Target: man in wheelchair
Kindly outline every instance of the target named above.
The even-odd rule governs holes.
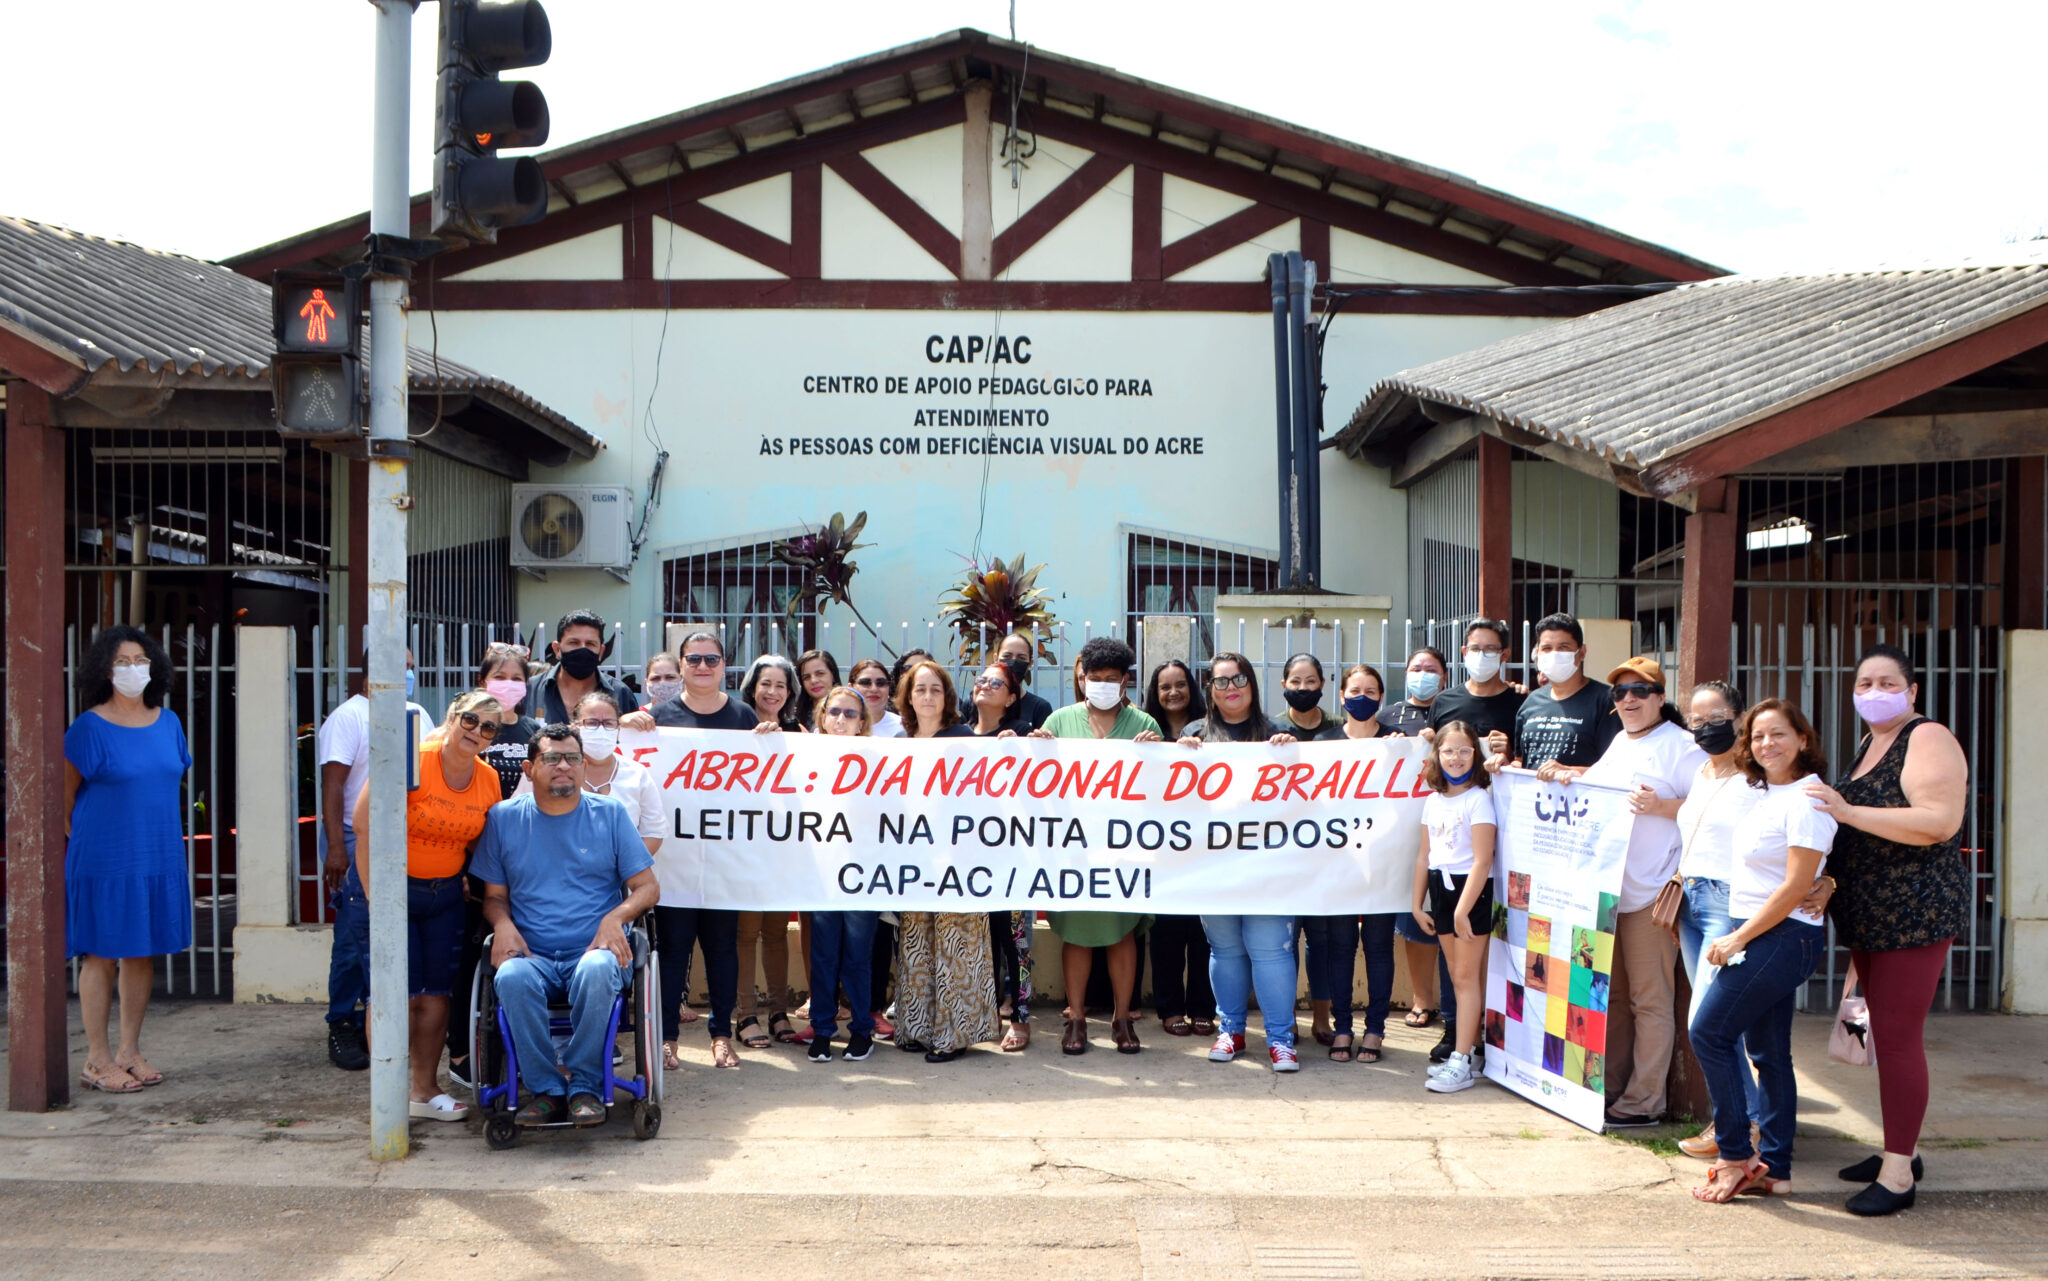
[[[515,1114],[519,1125],[602,1124],[608,1101],[599,1097],[611,1046],[604,1043],[613,1001],[629,982],[633,954],[624,928],[655,905],[659,892],[651,857],[622,801],[584,791],[584,756],[579,731],[566,723],[550,723],[536,733],[524,768],[534,790],[492,807],[473,859],[472,873],[487,886],[482,910],[494,933],[491,954],[497,998],[505,1016],[530,1098]],[[565,1001],[571,1009],[571,1037],[559,1057],[549,1030],[549,1003]]]

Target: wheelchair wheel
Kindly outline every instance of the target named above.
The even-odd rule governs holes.
[[[485,1127],[485,1137],[488,1147],[494,1150],[504,1150],[512,1148],[517,1143],[518,1129],[510,1115],[491,1115],[487,1121]]]
[[[636,1101],[632,1106],[631,1124],[633,1136],[640,1141],[647,1141],[655,1138],[659,1131],[661,1120],[661,1110],[658,1104]]]
[[[497,1001],[489,967],[487,938],[485,957],[479,964],[472,981],[471,1006],[471,1024],[469,1030],[470,1068],[479,1103],[485,1089],[497,1085],[504,1069],[504,1060],[497,1024]]]
[[[655,1107],[658,1127],[658,1110],[664,1094],[664,1077],[661,1032],[661,997],[659,969],[651,952],[641,967],[638,978],[639,998],[635,1004],[636,1051],[640,1073],[646,1084],[646,1101]]]

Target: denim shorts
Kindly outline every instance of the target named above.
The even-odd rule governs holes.
[[[457,970],[465,918],[465,904],[461,876],[434,879],[408,878],[408,989],[411,996],[450,996]]]
[[[1405,941],[1432,947],[1439,945],[1435,936],[1428,934],[1416,920],[1412,911],[1405,910],[1394,914],[1394,926],[1396,934]]]
[[[1457,930],[1457,906],[1469,879],[1467,874],[1450,874],[1450,885],[1446,887],[1444,873],[1431,870],[1428,883],[1431,914],[1439,935],[1455,935]],[[1493,930],[1493,908],[1492,881],[1488,878],[1469,915],[1470,927],[1475,936],[1484,937]]]

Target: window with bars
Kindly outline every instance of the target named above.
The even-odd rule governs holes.
[[[1210,653],[1216,598],[1220,595],[1273,591],[1278,577],[1278,560],[1253,549],[1209,543],[1162,534],[1136,533],[1128,534],[1128,635],[1135,635],[1138,622],[1146,615],[1184,616],[1195,620],[1196,656],[1206,659]]]
[[[665,622],[705,625],[723,635],[728,653],[728,677],[735,681],[760,653],[782,653],[791,657],[811,645],[816,616],[800,612],[793,620],[786,610],[801,586],[799,572],[772,558],[777,539],[770,537],[730,546],[686,551],[665,558],[662,565]]]

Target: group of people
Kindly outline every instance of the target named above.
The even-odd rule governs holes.
[[[1614,993],[1635,1028],[1630,1072],[1610,1085],[1609,1126],[1653,1125],[1666,1115],[1680,963],[1697,998],[1687,1025],[1713,1100],[1713,1123],[1682,1146],[1713,1164],[1695,1195],[1710,1202],[1789,1189],[1796,1106],[1790,1033],[1797,994],[1822,957],[1831,914],[1869,1004],[1885,1129],[1884,1152],[1841,1173],[1866,1185],[1849,1203],[1858,1214],[1884,1214],[1913,1203],[1928,1085],[1920,1028],[1970,905],[1958,844],[1969,770],[1955,737],[1914,710],[1919,688],[1905,653],[1877,645],[1856,668],[1854,701],[1869,732],[1832,786],[1818,737],[1800,707],[1710,680],[1677,698],[1654,658],[1635,656],[1593,680],[1580,623],[1556,614],[1535,625],[1535,689],[1508,683],[1508,626],[1482,619],[1465,628],[1460,683],[1442,652],[1424,646],[1409,656],[1398,701],[1368,663],[1331,673],[1305,653],[1282,667],[1283,715],[1267,716],[1252,661],[1227,651],[1201,665],[1161,662],[1138,685],[1133,651],[1115,638],[1090,639],[1073,667],[1076,700],[1058,709],[1028,688],[1040,648],[1030,634],[1009,635],[964,692],[931,654],[859,659],[844,675],[829,652],[759,656],[730,693],[722,639],[702,630],[647,662],[637,690],[603,672],[604,620],[581,610],[562,619],[544,666],[517,645],[493,644],[420,751],[419,786],[406,794],[412,1115],[459,1121],[470,1109],[437,1083],[443,1046],[456,1087],[470,1087],[468,985],[486,939],[528,1092],[521,1123],[600,1122],[604,1011],[627,981],[626,927],[651,910],[661,979],[663,1068],[676,1068],[693,949],[702,951],[713,1064],[737,1068],[740,1048],[800,1045],[812,1061],[831,1061],[845,997],[845,1060],[867,1059],[879,1038],[943,1064],[988,1041],[1018,1053],[1030,1044],[1032,914],[815,911],[799,918],[810,1000],[797,1006],[787,960],[789,914],[692,907],[662,885],[664,816],[654,775],[616,751],[620,729],[674,726],[738,732],[1120,739],[1194,752],[1219,744],[1414,735],[1430,741],[1411,911],[1399,913],[1181,916],[1049,911],[1067,994],[1061,1053],[1089,1052],[1089,1014],[1107,1009],[1113,1048],[1138,1054],[1140,939],[1145,940],[1159,1025],[1168,1036],[1214,1038],[1207,1057],[1225,1063],[1246,1052],[1249,1005],[1257,996],[1271,1070],[1296,1072],[1297,949],[1305,946],[1314,1039],[1342,1064],[1383,1059],[1399,936],[1408,950],[1412,1027],[1445,1022],[1424,1084],[1436,1094],[1470,1089],[1479,1072],[1495,843],[1492,775],[1515,765],[1555,782],[1625,786],[1634,817],[1618,907]],[[69,952],[80,959],[89,1087],[125,1093],[162,1080],[138,1046],[153,956],[189,945],[190,914],[177,835],[177,782],[191,763],[176,718],[163,704],[170,662],[142,631],[104,630],[80,666],[81,715],[67,735]],[[367,700],[354,696],[320,727],[325,872],[336,910],[329,1016],[329,1056],[342,1068],[366,1068],[368,821]],[[578,1033],[560,1048],[547,1035],[548,1000],[574,1008]],[[1355,1019],[1352,978],[1362,949],[1368,999]],[[739,1006],[759,962],[766,1001]],[[119,988],[120,1047],[108,1046],[107,1017]],[[1324,710],[1332,678],[1342,715]]]

